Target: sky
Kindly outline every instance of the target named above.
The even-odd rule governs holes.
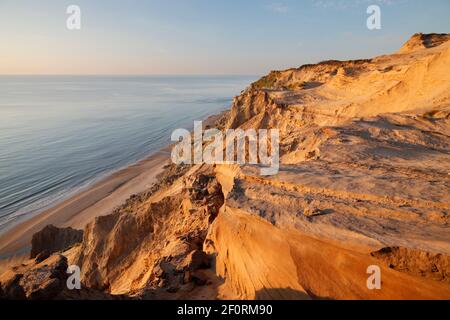
[[[103,74],[152,75],[223,74],[262,75],[271,70],[278,70],[331,59],[344,59],[367,58],[396,51],[415,32],[450,32],[450,0],[288,0],[271,1],[259,0],[30,0],[0,0],[0,74]],[[380,5],[381,13],[381,30],[369,30],[366,25],[367,7],[372,4]],[[69,30],[65,24],[69,16],[66,12],[68,5],[78,5],[81,10],[81,30]]]

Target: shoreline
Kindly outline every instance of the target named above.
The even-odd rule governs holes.
[[[110,214],[116,208],[122,204],[131,196],[147,190],[158,180],[157,176],[163,172],[165,165],[169,164],[171,149],[174,144],[169,144],[151,155],[141,160],[110,174],[97,182],[48,208],[12,226],[0,235],[0,260],[7,259],[15,256],[26,255],[30,250],[32,235],[41,230],[47,225],[52,224],[58,227],[71,227],[75,229],[82,229],[96,217]],[[203,121],[205,126],[210,125],[222,116],[228,109],[206,117]]]
[[[95,217],[109,214],[117,207],[123,203],[132,195],[146,190],[157,181],[157,175],[162,172],[164,167],[169,162],[171,146],[169,145],[144,159],[119,170],[102,179],[94,184],[47,209],[11,227],[0,235],[0,259],[8,258],[12,256],[25,254],[29,251],[32,235],[39,231],[47,225],[52,224],[58,227],[71,227],[77,229],[82,229]]]

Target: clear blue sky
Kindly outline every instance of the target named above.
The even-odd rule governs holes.
[[[0,74],[250,74],[257,75],[264,74],[273,69],[282,69],[327,59],[365,58],[394,51],[415,32],[450,32],[450,0],[313,0],[294,1],[284,0],[275,1],[255,0],[97,0],[0,0]],[[370,31],[366,28],[366,9],[369,4],[379,4],[382,11],[382,30]],[[78,31],[69,31],[66,27],[66,7],[72,4],[79,5],[82,11],[82,28]]]

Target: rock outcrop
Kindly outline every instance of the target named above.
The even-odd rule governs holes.
[[[434,280],[450,282],[450,255],[448,255],[437,253],[431,253],[409,248],[399,247],[387,247],[370,254],[374,257],[382,261],[391,268],[403,272],[434,279]]]
[[[112,215],[98,218],[86,228],[84,238],[76,262],[82,269],[82,282],[88,287],[107,291],[116,294],[144,290],[168,290],[174,292],[184,288],[192,282],[201,283],[195,271],[210,268],[209,258],[201,249],[210,224],[214,220],[223,204],[223,195],[211,168],[193,167],[186,176],[166,189],[160,190],[138,205],[135,211],[129,213],[126,207]]]
[[[31,259],[19,266],[14,267],[0,275],[0,299],[5,300],[72,300],[76,299],[89,300],[107,300],[128,299],[128,297],[117,295],[113,296],[104,292],[82,286],[80,289],[68,289],[67,282],[69,275],[67,272],[68,262],[68,258],[60,254],[55,254],[40,262]]]
[[[430,34],[417,33],[410,38],[403,46],[400,50],[400,53],[407,53],[413,51],[422,49],[435,47],[445,43],[450,40],[450,34],[438,34],[434,33]]]
[[[24,266],[8,271],[0,277],[1,285],[3,293],[5,299],[15,299],[45,300],[54,299],[66,287],[66,280],[68,276],[66,272],[67,268],[67,258],[61,255],[56,255],[41,263],[33,264],[27,268]]]
[[[40,231],[34,234],[32,238],[30,258],[36,258],[41,261],[45,259],[55,252],[62,251],[66,250],[75,244],[81,242],[83,237],[83,230],[75,230],[69,227],[67,228],[58,228],[52,225],[49,225]]]

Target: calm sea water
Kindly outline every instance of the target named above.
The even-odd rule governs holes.
[[[171,132],[177,128],[192,128],[194,120],[199,120],[229,107],[233,96],[237,95],[255,78],[238,76],[214,77],[135,77],[71,76],[0,76],[0,231],[25,218],[46,208],[71,195],[108,174],[148,156],[170,142]]]

